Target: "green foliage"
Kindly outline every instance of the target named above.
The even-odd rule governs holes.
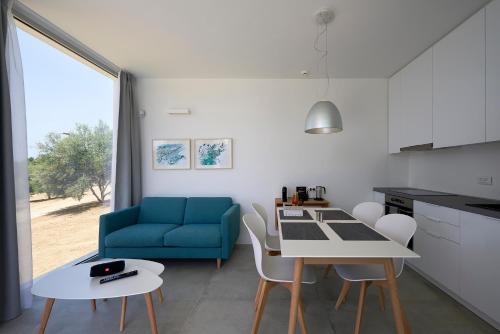
[[[108,189],[110,184],[111,174],[112,144],[112,130],[101,120],[98,125],[93,128],[83,124],[77,124],[74,131],[65,135],[49,133],[44,142],[38,144],[39,156],[29,160],[30,190],[34,193],[45,193],[50,197],[58,196],[71,197],[80,200],[89,189],[99,202],[103,202],[109,193]]]

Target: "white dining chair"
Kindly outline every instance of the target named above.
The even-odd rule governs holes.
[[[385,211],[384,206],[379,203],[375,202],[363,202],[358,204],[353,208],[352,213],[353,217],[372,227],[374,227],[378,219],[384,215]],[[323,277],[326,278],[328,275],[333,265],[328,265],[325,269]]]
[[[365,297],[368,286],[372,284],[378,286],[380,307],[385,310],[384,289],[387,285],[385,270],[383,265],[374,265],[335,265],[335,269],[337,273],[344,281],[342,288],[335,307],[337,311],[346,300],[347,294],[353,282],[361,282],[361,287],[359,296],[358,305],[355,328],[355,334],[360,333]],[[410,216],[399,214],[390,214],[380,218],[375,225],[375,230],[406,247],[408,243],[416,231],[417,225],[416,221]],[[396,279],[400,276],[403,270],[404,264],[404,259],[393,259]]]
[[[267,230],[268,218],[265,208],[261,205],[257,203],[252,203],[252,206],[255,212],[260,218],[264,223],[266,231],[265,246],[265,247],[267,251],[276,253],[281,251],[279,236],[274,236],[269,234]]]
[[[263,221],[255,214],[247,214],[243,216],[243,221],[250,235],[252,243],[256,268],[260,277],[259,285],[256,296],[256,305],[257,305],[252,328],[252,334],[257,334],[269,291],[274,287],[279,285],[285,287],[291,292],[292,287],[294,266],[295,259],[291,258],[283,258],[280,256],[270,256],[265,252],[264,243],[266,234],[266,230]],[[305,266],[303,272],[302,279],[302,283],[309,284],[313,284],[316,282],[314,272],[311,267]],[[298,315],[301,331],[303,334],[307,333],[303,310],[302,302],[300,299],[298,309]]]
[[[372,227],[374,227],[379,218],[384,215],[384,207],[382,204],[375,202],[363,202],[358,204],[353,208],[352,212],[352,216],[357,219]]]

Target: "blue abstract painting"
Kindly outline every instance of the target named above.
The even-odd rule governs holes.
[[[190,139],[184,140],[153,140],[153,167],[156,169],[190,169]]]
[[[196,168],[201,169],[211,169],[232,168],[232,139],[195,139]]]

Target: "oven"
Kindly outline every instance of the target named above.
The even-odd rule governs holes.
[[[407,215],[413,217],[413,201],[414,200],[402,197],[386,194],[385,197],[385,214],[402,214]],[[408,249],[413,249],[413,237],[408,244]]]

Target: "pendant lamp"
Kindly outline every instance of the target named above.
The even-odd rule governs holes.
[[[308,113],[305,122],[305,132],[311,134],[326,134],[339,132],[343,130],[342,119],[339,110],[333,102],[325,100],[321,100],[313,104]],[[326,9],[319,11],[316,15],[316,23],[323,27],[323,29],[316,37],[314,45],[315,50],[322,54],[320,60],[324,59],[325,73],[327,80],[327,87],[324,95],[327,95],[330,84],[330,79],[328,69],[328,24],[333,20],[334,16],[333,11]],[[317,46],[319,38],[324,35],[325,44],[324,49],[321,49]]]

